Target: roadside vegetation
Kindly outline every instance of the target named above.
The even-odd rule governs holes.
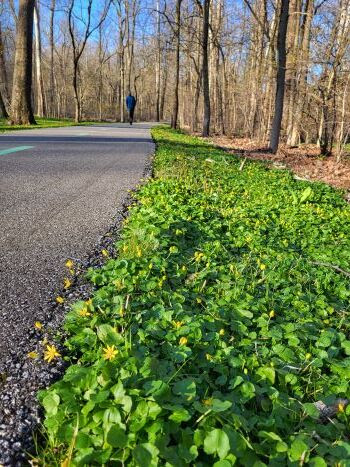
[[[64,119],[48,118],[44,118],[36,117],[37,125],[9,125],[6,119],[0,117],[0,132],[4,132],[18,130],[36,129],[43,128],[51,128],[71,126],[81,126],[94,124],[96,122],[89,121],[85,121],[77,123],[72,119]]]
[[[37,457],[49,465],[61,465],[210,466],[310,465],[320,467],[337,463],[348,465],[350,454],[348,435],[349,418],[350,344],[349,334],[350,210],[341,193],[323,184],[295,180],[290,172],[270,169],[260,163],[231,156],[201,140],[164,127],[152,129],[156,141],[155,178],[140,188],[117,245],[117,259],[108,259],[101,269],[90,270],[88,276],[97,289],[90,300],[75,303],[66,319],[66,354],[71,362],[63,378],[39,396],[45,412],[46,444],[39,449]]]

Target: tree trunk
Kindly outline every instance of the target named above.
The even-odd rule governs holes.
[[[171,121],[171,127],[175,129],[177,128],[178,122],[179,98],[179,86],[180,64],[180,44],[181,22],[181,6],[182,0],[176,0],[176,25],[175,38],[176,42],[175,59],[175,79],[173,101],[173,109]]]
[[[0,118],[8,118],[8,114],[2,97],[1,92],[0,93]]]
[[[15,59],[14,70],[11,113],[10,124],[16,125],[36,124],[32,109],[31,99],[32,83],[32,57],[33,35],[33,24],[34,4],[35,0],[20,0],[17,26]]]
[[[160,120],[160,101],[161,95],[160,97],[161,89],[161,49],[160,26],[160,21],[159,0],[157,0],[156,6],[157,10],[157,26],[156,24],[157,33],[156,31],[157,37],[157,57],[156,80],[156,121],[159,122]]]
[[[8,118],[9,101],[8,84],[6,67],[4,51],[3,43],[2,38],[1,23],[0,26],[0,85],[1,105],[3,117]]]
[[[73,83],[72,81],[74,93],[75,111],[75,122],[79,124],[81,117],[81,105],[78,86],[78,63],[74,63],[73,72]]]
[[[286,35],[288,23],[288,18],[289,0],[281,0],[281,5],[279,22],[277,43],[278,61],[278,67],[276,81],[276,85],[275,108],[270,137],[270,149],[272,153],[276,153],[278,148],[280,136],[282,118],[283,114],[284,95],[285,83],[286,61]]]
[[[206,137],[209,136],[210,130],[210,120],[211,116],[210,107],[209,79],[208,60],[208,46],[209,24],[209,18],[210,0],[204,0],[203,11],[203,30],[202,43],[203,63],[202,67],[203,89],[204,114],[203,121],[202,136]]]
[[[50,13],[49,39],[50,49],[50,81],[49,104],[49,111],[51,116],[54,116],[54,98],[55,94],[54,71],[54,19],[56,0],[51,0]]]
[[[42,69],[42,51],[41,42],[40,19],[38,5],[36,1],[34,8],[34,19],[35,41],[35,58],[36,68],[37,90],[37,100],[38,98],[37,107],[37,113],[40,118],[46,116],[46,106],[44,88],[43,84]]]

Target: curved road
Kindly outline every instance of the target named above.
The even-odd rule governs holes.
[[[70,258],[84,258],[91,252],[99,237],[105,233],[113,222],[113,215],[121,204],[129,189],[135,187],[142,176],[149,155],[155,151],[150,134],[151,124],[136,124],[131,127],[125,124],[106,124],[86,127],[72,127],[11,132],[0,135],[0,355],[0,464],[8,461],[9,457],[3,453],[12,450],[10,445],[16,442],[15,435],[9,438],[8,425],[16,424],[12,416],[11,406],[20,404],[24,397],[13,395],[13,402],[8,394],[2,398],[2,385],[14,379],[19,387],[21,375],[12,373],[26,373],[21,366],[26,351],[25,335],[31,332],[35,321],[45,320],[45,309],[53,290],[62,287],[65,259]],[[15,448],[21,451],[21,444]]]

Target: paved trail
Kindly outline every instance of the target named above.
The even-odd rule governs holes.
[[[50,292],[62,284],[65,260],[70,257],[84,258],[112,223],[113,216],[129,189],[134,187],[142,176],[148,156],[155,150],[149,131],[152,125],[136,124],[132,127],[122,124],[107,124],[87,127],[73,127],[10,132],[0,136],[0,327],[0,464],[6,462],[1,455],[1,436],[6,436],[6,429],[11,417],[11,409],[1,412],[1,381],[13,377],[18,379],[18,375],[11,375],[12,369],[21,367],[21,347],[26,347],[22,341],[28,330],[32,329],[34,321],[44,319],[45,308],[50,298]],[[5,406],[11,405],[7,395]]]

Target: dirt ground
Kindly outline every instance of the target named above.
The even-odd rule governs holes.
[[[299,177],[304,179],[321,181],[338,188],[348,190],[350,196],[350,151],[344,155],[342,161],[338,162],[334,156],[323,158],[319,156],[319,149],[314,145],[304,145],[299,148],[289,148],[282,145],[276,155],[270,153],[255,142],[251,140],[242,138],[232,138],[219,136],[215,136],[208,139],[213,143],[234,153],[253,160],[259,160],[270,161],[274,167],[281,168],[287,168],[293,171]]]

